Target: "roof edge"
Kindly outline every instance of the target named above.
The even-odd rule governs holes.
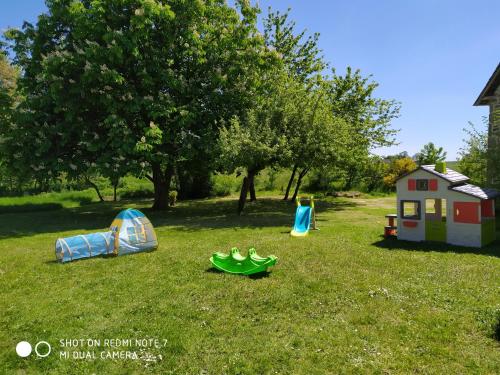
[[[486,95],[487,93],[496,81],[498,81],[499,86],[500,84],[500,63],[499,63],[483,89],[476,100],[473,105],[476,106],[486,105],[488,104],[485,100],[487,96]]]
[[[442,176],[437,172],[423,168],[423,166],[419,166],[418,168],[401,176],[397,179],[395,181],[396,183],[400,180],[420,170],[422,170],[429,173],[434,176],[438,177],[450,184],[450,187],[468,183],[469,180],[470,182],[470,178],[468,176],[464,176],[468,179],[455,182],[451,181]],[[451,170],[455,172],[457,172],[452,169]]]
[[[468,192],[458,190],[454,190],[454,188],[461,186],[463,185],[457,185],[453,186],[453,185],[448,187],[448,190],[454,191],[454,192],[463,194],[480,200],[486,200],[495,199],[499,197],[500,197],[500,193],[498,190],[497,193],[494,197],[490,198],[483,198]],[[480,188],[479,186],[471,184],[467,184],[468,185],[472,185],[472,186]],[[466,184],[462,184],[465,185],[467,185]],[[496,189],[491,189],[494,190]]]

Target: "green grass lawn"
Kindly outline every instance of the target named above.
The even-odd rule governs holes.
[[[49,211],[0,214],[0,373],[101,374],[222,374],[433,373],[437,374],[500,373],[500,344],[494,335],[500,312],[500,243],[478,250],[443,245],[410,243],[383,239],[384,215],[395,211],[395,198],[359,199],[330,199],[317,202],[319,230],[304,238],[289,237],[295,209],[293,205],[270,196],[249,204],[243,217],[235,215],[236,200],[230,198],[183,202],[166,212],[158,213],[149,211],[150,202],[95,203]],[[160,245],[158,251],[114,258],[98,258],[63,264],[55,263],[54,242],[59,237],[105,229],[118,211],[125,207],[135,207],[144,211],[155,225]],[[153,338],[166,339],[159,348],[127,348],[141,353],[141,360],[59,359],[60,339],[106,339]],[[245,251],[253,246],[262,257],[274,253],[280,261],[271,273],[260,277],[242,277],[213,272],[208,259],[213,251],[228,252],[234,245]],[[19,358],[14,351],[16,343],[23,340],[35,343],[43,339],[52,345],[53,351],[47,358]]]

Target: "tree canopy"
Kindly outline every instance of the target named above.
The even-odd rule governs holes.
[[[443,147],[437,147],[431,142],[427,143],[415,157],[418,165],[422,165],[435,164],[446,160],[447,152],[444,151]]]
[[[471,123],[469,123],[469,128],[464,129],[464,130],[468,137],[464,139],[464,144],[459,153],[460,157],[458,161],[458,165],[461,172],[470,178],[472,183],[477,185],[484,186],[487,184],[487,173],[488,151],[488,135],[487,130],[483,130],[479,129]]]
[[[67,172],[70,176],[85,173],[94,166],[110,177],[140,168],[147,170],[147,175],[155,185],[155,208],[165,208],[167,193],[174,170],[194,154],[212,151],[220,121],[240,112],[251,99],[254,89],[253,81],[277,55],[264,49],[263,39],[255,30],[257,10],[244,1],[238,2],[239,12],[222,1],[171,1],[167,3],[149,0],[89,1],[47,1],[48,12],[40,17],[37,25],[25,24],[22,30],[10,30],[7,35],[16,54],[15,61],[24,71],[18,87],[27,97],[18,112],[18,128],[10,129],[12,134],[24,135],[12,143],[13,148],[19,148],[19,142],[31,141],[35,148],[28,153],[16,152],[15,164],[19,169],[29,165],[32,172],[54,173]]]

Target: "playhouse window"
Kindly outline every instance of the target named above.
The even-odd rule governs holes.
[[[447,213],[446,199],[426,199],[425,206],[426,220],[432,219],[436,220],[437,219],[441,219],[445,220]]]
[[[417,179],[416,182],[416,190],[419,191],[428,191],[428,180],[426,179]]]
[[[407,200],[409,201],[401,201],[401,216],[403,219],[407,219],[420,220],[421,216],[421,210],[420,201],[411,201]]]
[[[454,222],[459,223],[476,224],[480,224],[480,209],[481,207],[479,202],[454,202],[453,208],[454,210]]]

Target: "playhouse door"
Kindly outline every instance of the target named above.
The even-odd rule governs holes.
[[[447,238],[447,234],[446,223],[447,220],[446,215],[446,200],[442,199],[426,199],[425,231],[426,237],[426,241],[446,242]]]

